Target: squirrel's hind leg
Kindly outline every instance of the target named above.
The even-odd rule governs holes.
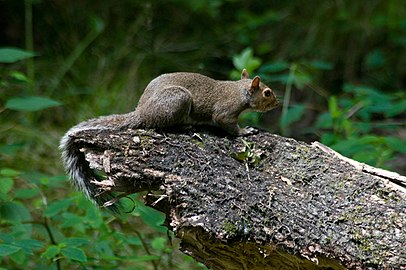
[[[137,110],[144,126],[148,128],[165,128],[180,125],[186,125],[190,123],[190,113],[192,105],[192,97],[190,92],[186,88],[179,86],[169,86],[162,89],[156,90],[141,106],[137,107]]]

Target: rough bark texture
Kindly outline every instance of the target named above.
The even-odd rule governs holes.
[[[132,130],[117,132],[102,130],[87,130],[73,134],[75,142],[84,154],[91,167],[106,174],[106,179],[99,187],[106,192],[127,193],[150,191],[146,198],[146,203],[166,213],[168,226],[182,240],[181,250],[213,269],[406,269],[406,221],[405,178],[396,174],[384,171],[367,172],[376,169],[342,157],[329,148],[317,143],[312,145],[267,133],[261,133],[244,138],[233,138],[215,135],[206,131],[179,133],[157,133],[151,130]]]

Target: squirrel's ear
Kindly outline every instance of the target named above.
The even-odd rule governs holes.
[[[251,83],[251,89],[254,89],[255,90],[259,88],[260,82],[260,78],[259,76],[255,76]]]
[[[246,69],[243,69],[241,76],[241,79],[249,79],[249,75]]]

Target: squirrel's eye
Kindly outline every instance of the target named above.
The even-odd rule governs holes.
[[[266,89],[263,93],[265,97],[270,97],[271,95],[271,90],[270,89]]]

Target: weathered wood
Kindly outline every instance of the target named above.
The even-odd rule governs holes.
[[[157,133],[151,130],[131,130],[116,132],[101,130],[85,130],[72,135],[92,168],[106,173],[106,180],[99,184],[102,192],[130,193],[150,190],[145,203],[166,213],[169,227],[181,241],[181,250],[214,269],[406,269],[406,210],[405,177],[361,164],[343,157],[320,143],[312,145],[267,133],[261,133],[244,138],[231,138],[219,136],[203,131],[196,133]],[[249,143],[255,143],[253,150],[248,148]]]

